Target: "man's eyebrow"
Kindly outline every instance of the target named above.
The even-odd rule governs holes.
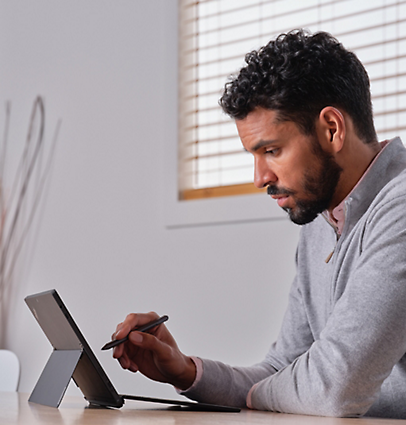
[[[265,146],[271,146],[276,143],[276,140],[260,140],[258,143],[253,146],[251,150],[254,152],[255,152],[264,147]]]

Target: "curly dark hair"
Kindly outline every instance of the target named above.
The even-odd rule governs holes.
[[[357,135],[366,143],[375,142],[377,139],[374,127],[368,74],[362,64],[354,53],[347,50],[329,33],[319,32],[312,35],[305,30],[294,30],[286,34],[282,34],[258,50],[247,54],[245,58],[247,65],[242,68],[237,76],[226,83],[224,92],[219,102],[225,113],[237,120],[244,118],[257,107],[278,111],[278,119],[296,122],[305,134],[311,135],[315,134],[315,121],[322,109],[327,106],[332,106],[345,111],[352,118]]]

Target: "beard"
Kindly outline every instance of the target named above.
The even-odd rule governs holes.
[[[333,156],[324,151],[315,137],[312,142],[312,151],[318,159],[318,167],[308,170],[303,177],[303,191],[307,198],[302,198],[296,197],[296,191],[284,188],[279,188],[273,184],[268,185],[267,191],[269,195],[287,195],[292,197],[295,202],[295,207],[291,208],[283,208],[288,214],[291,221],[299,225],[303,225],[312,222],[318,215],[329,207],[333,198],[342,170],[335,160]]]

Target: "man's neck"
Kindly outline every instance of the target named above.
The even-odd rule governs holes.
[[[363,142],[358,138],[354,138],[354,140],[348,141],[342,151],[337,157],[336,161],[341,166],[343,170],[334,196],[331,205],[328,209],[330,213],[350,194],[373,161],[376,156],[380,151],[382,146],[379,142],[375,142],[367,144]]]

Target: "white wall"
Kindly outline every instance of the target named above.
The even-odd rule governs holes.
[[[123,371],[109,353],[98,350],[108,340],[116,325],[128,312],[154,310],[170,316],[168,325],[184,352],[221,360],[233,364],[248,365],[261,360],[277,333],[286,304],[289,286],[294,274],[294,253],[299,229],[286,219],[240,221],[229,223],[168,227],[166,198],[171,182],[168,178],[168,146],[176,146],[176,123],[177,9],[175,0],[72,0],[66,1],[35,0],[0,1],[0,109],[6,100],[12,100],[12,115],[10,135],[11,159],[21,153],[32,102],[37,94],[44,96],[47,116],[46,139],[50,142],[58,118],[63,118],[51,181],[41,219],[33,260],[21,264],[20,277],[8,326],[7,347],[15,351],[22,362],[21,391],[30,392],[50,354],[51,347],[23,301],[25,295],[53,288],[57,289],[119,392],[160,396],[177,397],[171,386],[148,382],[140,376]],[[247,216],[257,195],[244,197]],[[72,384],[68,391],[76,395],[79,391]],[[233,205],[232,199],[223,202]]]

